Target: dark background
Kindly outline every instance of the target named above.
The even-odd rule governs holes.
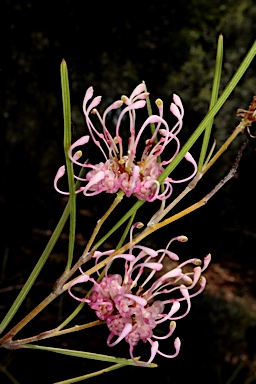
[[[136,85],[145,80],[153,102],[158,97],[162,98],[166,106],[171,102],[172,93],[177,93],[182,99],[185,108],[184,129],[179,138],[184,143],[207,112],[214,69],[217,39],[221,32],[224,37],[224,60],[221,90],[225,87],[255,39],[256,21],[256,7],[253,0],[229,1],[191,0],[167,1],[93,2],[64,0],[58,4],[48,1],[15,1],[2,0],[1,5],[1,61],[0,65],[1,113],[1,162],[2,166],[0,198],[1,216],[1,316],[3,317],[40,256],[67,200],[53,190],[53,180],[58,167],[64,163],[63,145],[63,125],[59,68],[62,58],[66,60],[69,71],[71,94],[73,132],[74,140],[86,132],[81,104],[86,90],[92,84],[96,95],[103,95],[102,108],[123,94],[129,95]],[[161,378],[162,383],[255,383],[256,304],[255,295],[255,184],[253,180],[256,163],[256,141],[249,137],[249,143],[242,158],[237,175],[205,207],[154,235],[146,243],[156,247],[164,247],[171,237],[183,234],[189,236],[189,242],[175,248],[183,260],[191,256],[202,258],[210,251],[214,261],[207,273],[208,284],[204,294],[194,300],[190,314],[178,323],[176,333],[182,340],[181,354],[173,361],[157,357],[158,369],[150,370],[129,367],[91,380],[92,383],[148,380]],[[40,352],[1,350],[0,383],[52,383],[103,368],[104,364]],[[215,120],[213,134],[219,147],[239,122],[236,113],[237,108],[248,108],[256,89],[255,59]],[[67,247],[67,233],[66,229],[23,306],[14,318],[13,325],[48,294],[64,267]],[[128,357],[127,344],[110,349],[105,346],[108,331],[102,326],[98,329],[47,341],[45,345],[90,351]],[[96,222],[112,201],[113,196],[102,195],[92,198],[78,197],[79,209],[75,258],[79,257]],[[203,197],[228,172],[246,135],[240,136],[179,208],[183,208]],[[29,336],[54,327],[71,312],[75,305],[69,296],[55,303],[17,337]],[[118,213],[109,219],[109,227],[136,201],[125,199]],[[145,221],[158,206],[153,204],[142,207],[138,220]],[[74,324],[81,324],[88,320],[88,314],[81,313]],[[104,247],[115,246],[118,241],[116,234]],[[94,148],[88,144],[89,159],[94,157]],[[200,142],[191,151],[197,159]],[[13,374],[13,379],[4,373],[6,369]],[[164,351],[172,349],[171,339]],[[174,196],[181,190],[177,186]],[[148,355],[142,350],[145,360]]]

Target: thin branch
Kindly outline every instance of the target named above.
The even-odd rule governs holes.
[[[58,330],[58,328],[43,332],[37,335],[27,338],[12,341],[12,349],[18,348],[23,345],[29,343],[35,342],[41,340],[59,336],[70,333],[79,331],[103,324],[105,324],[105,321],[100,320],[96,320],[96,321],[81,325],[76,325],[72,327],[62,330]]]

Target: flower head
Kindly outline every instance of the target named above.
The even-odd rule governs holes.
[[[189,180],[196,174],[196,163],[189,153],[185,156],[186,160],[192,164],[193,170],[187,178],[180,180],[174,180],[167,177],[164,181],[164,190],[160,191],[160,185],[157,179],[164,170],[164,166],[169,164],[179,152],[180,144],[177,136],[181,129],[184,110],[180,99],[177,95],[173,95],[173,101],[170,106],[171,113],[178,119],[172,128],[163,117],[163,103],[161,99],[156,100],[158,113],[148,117],[140,127],[136,129],[136,112],[146,107],[146,99],[148,95],[144,84],[139,84],[129,97],[125,96],[111,104],[105,111],[101,117],[97,109],[101,100],[100,96],[93,97],[93,87],[87,89],[83,103],[83,109],[88,130],[90,135],[84,136],[73,143],[69,150],[69,156],[73,163],[90,169],[83,181],[87,183],[77,191],[91,196],[98,194],[104,191],[108,193],[116,193],[120,188],[128,197],[133,195],[142,200],[150,201],[167,199],[172,193],[172,184]],[[102,153],[104,160],[96,164],[85,163],[79,162],[82,151],[74,151],[88,142],[90,137]],[[123,107],[115,124],[115,133],[113,136],[107,126],[107,118],[110,112]],[[65,174],[65,168],[62,166],[57,173],[54,182],[55,187],[60,193],[67,194],[57,188],[57,181]],[[127,143],[122,137],[123,127],[127,121],[127,116],[129,123],[129,138]],[[144,144],[144,150],[140,151],[142,137],[147,129],[150,133]],[[96,115],[101,127],[99,132],[92,120],[91,115]],[[168,160],[161,160],[160,157],[168,145]],[[149,131],[153,123],[155,127],[154,132]],[[171,142],[173,150],[170,155],[170,146]]]
[[[156,251],[150,248],[138,245],[130,246],[129,253],[114,256],[106,266],[105,275],[101,281],[97,281],[84,273],[70,285],[69,292],[75,299],[85,302],[94,310],[98,318],[105,321],[110,332],[107,342],[108,346],[114,346],[124,339],[129,345],[130,356],[137,365],[147,365],[152,361],[157,353],[168,358],[172,358],[178,355],[180,347],[180,341],[177,337],[174,342],[175,353],[171,354],[165,354],[159,350],[159,341],[169,338],[173,333],[176,327],[176,321],[187,315],[191,307],[191,298],[202,292],[207,281],[201,274],[206,268],[210,261],[210,254],[204,259],[203,267],[201,260],[193,258],[178,264],[179,256],[167,249],[174,240],[183,242],[188,240],[184,235],[171,239],[166,249],[160,249]],[[134,359],[133,350],[140,340],[150,343],[151,354],[149,360],[143,364]],[[88,281],[92,282],[91,294],[85,298],[79,298],[72,293],[71,288],[76,284]],[[121,258],[124,262],[124,274],[109,274],[110,263]],[[163,267],[164,258],[171,260],[171,264],[177,264],[174,268],[162,274],[157,274]],[[164,336],[160,336],[155,332],[157,325],[168,322],[168,331]],[[112,251],[102,253],[98,251],[93,255],[97,262],[102,256],[111,254]]]

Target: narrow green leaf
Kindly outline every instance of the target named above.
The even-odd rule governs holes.
[[[213,107],[216,102],[218,98],[219,89],[221,76],[222,67],[223,55],[223,37],[224,36],[220,35],[218,41],[215,70],[214,75],[212,90],[210,103],[209,110]],[[209,143],[212,127],[214,119],[212,119],[207,127],[206,127],[202,146],[198,165],[198,171],[200,172],[202,169],[205,158]]]
[[[63,381],[53,383],[55,384],[70,384],[79,382],[90,378],[93,377],[109,372],[126,366],[126,364],[115,364],[107,368],[88,374],[70,379],[65,380]]]
[[[72,264],[74,248],[75,238],[76,216],[76,201],[74,179],[73,162],[69,159],[68,152],[71,146],[71,117],[70,94],[69,87],[68,72],[66,63],[63,59],[60,67],[61,81],[62,97],[63,107],[64,129],[64,150],[66,162],[66,167],[67,171],[70,201],[70,220],[69,237],[68,254],[68,258],[66,268],[67,273],[70,269]]]
[[[31,344],[26,344],[23,348],[42,350],[70,356],[84,358],[88,359],[97,360],[113,363],[117,363],[121,364],[130,365],[136,366],[132,359],[118,358],[111,356],[81,351],[66,349],[49,347]],[[157,366],[156,364],[152,363],[147,366],[148,367],[152,368]]]
[[[161,184],[177,166],[200,136],[215,116],[219,111],[238,83],[251,63],[256,53],[256,40],[249,51],[231,80],[226,87],[217,101],[208,113],[188,140],[181,149],[177,156],[175,158],[167,167],[162,173],[159,177],[158,180]]]
[[[55,329],[60,330],[62,329],[73,320],[82,309],[84,307],[85,303],[86,302],[81,302],[73,312]]]
[[[39,274],[48,258],[56,242],[59,237],[68,218],[69,214],[69,202],[68,202],[62,215],[54,231],[51,236],[47,245],[34,268],[31,273],[28,279],[7,313],[0,325],[0,332],[1,334],[12,319],[15,314],[24,300]]]
[[[123,233],[121,238],[116,247],[116,251],[117,250],[122,247],[123,244],[129,232],[134,220],[136,213],[135,211],[131,216]]]

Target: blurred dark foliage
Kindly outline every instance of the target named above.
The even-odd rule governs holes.
[[[53,190],[53,179],[59,166],[64,163],[62,109],[59,68],[62,58],[66,60],[69,71],[71,93],[73,134],[74,140],[84,134],[85,128],[81,105],[86,90],[91,84],[103,97],[102,108],[122,94],[128,94],[144,79],[153,101],[160,96],[168,106],[174,92],[179,94],[185,105],[185,120],[181,139],[184,143],[207,112],[214,69],[217,37],[221,32],[224,37],[224,61],[221,91],[225,87],[255,39],[256,25],[256,8],[254,0],[215,0],[167,1],[93,2],[63,0],[58,7],[46,0],[19,1],[3,0],[0,6],[2,19],[0,24],[2,53],[0,61],[1,141],[2,187],[0,192],[1,224],[1,312],[3,316],[40,255],[63,210],[66,200]],[[218,290],[218,281],[212,293],[196,299],[190,315],[178,325],[178,333],[182,341],[182,351],[175,361],[157,359],[160,368],[156,370],[129,368],[111,373],[104,377],[92,379],[92,383],[113,382],[141,382],[141,377],[166,383],[184,383],[188,382],[224,384],[242,364],[232,383],[252,383],[255,370],[255,349],[256,305],[251,298],[255,297],[255,200],[256,188],[252,177],[256,166],[255,140],[250,139],[236,175],[205,207],[154,235],[147,242],[154,246],[164,246],[171,237],[182,234],[189,236],[189,242],[177,250],[184,258],[193,255],[201,258],[211,251],[214,263],[220,264],[244,283],[240,285],[235,297],[241,297],[245,305],[235,300],[229,302],[221,292],[228,292],[228,287]],[[47,383],[84,374],[102,367],[99,363],[43,353],[19,350],[15,352],[1,351],[2,366],[7,366],[19,383]],[[255,60],[215,120],[213,134],[219,147],[239,121],[236,115],[237,108],[247,108],[256,90]],[[18,312],[12,324],[28,312],[48,293],[64,267],[68,233],[66,229],[22,309]],[[78,196],[79,211],[75,257],[79,257],[95,223],[111,202],[112,196],[105,195],[89,199]],[[203,197],[228,172],[245,137],[241,135],[180,207],[183,208]],[[105,345],[107,330],[102,328],[85,332],[83,337],[74,335],[46,344],[123,356],[127,356],[122,347],[109,350]],[[26,336],[56,326],[56,315],[60,320],[70,313],[75,304],[66,296],[63,302],[57,301],[53,308],[33,322],[33,330],[28,328]],[[108,224],[113,224],[132,204],[125,199],[118,214],[109,219]],[[138,219],[146,223],[151,214],[147,208],[138,213]],[[105,247],[115,246],[119,239],[117,233]],[[94,147],[89,143],[87,156],[94,157]],[[12,382],[0,372],[0,383]],[[200,146],[198,142],[191,151],[195,156]],[[81,323],[86,320],[83,313],[76,323]],[[221,284],[226,281],[220,273],[219,279]],[[159,207],[152,203],[152,212]],[[14,287],[8,293],[6,287]]]

